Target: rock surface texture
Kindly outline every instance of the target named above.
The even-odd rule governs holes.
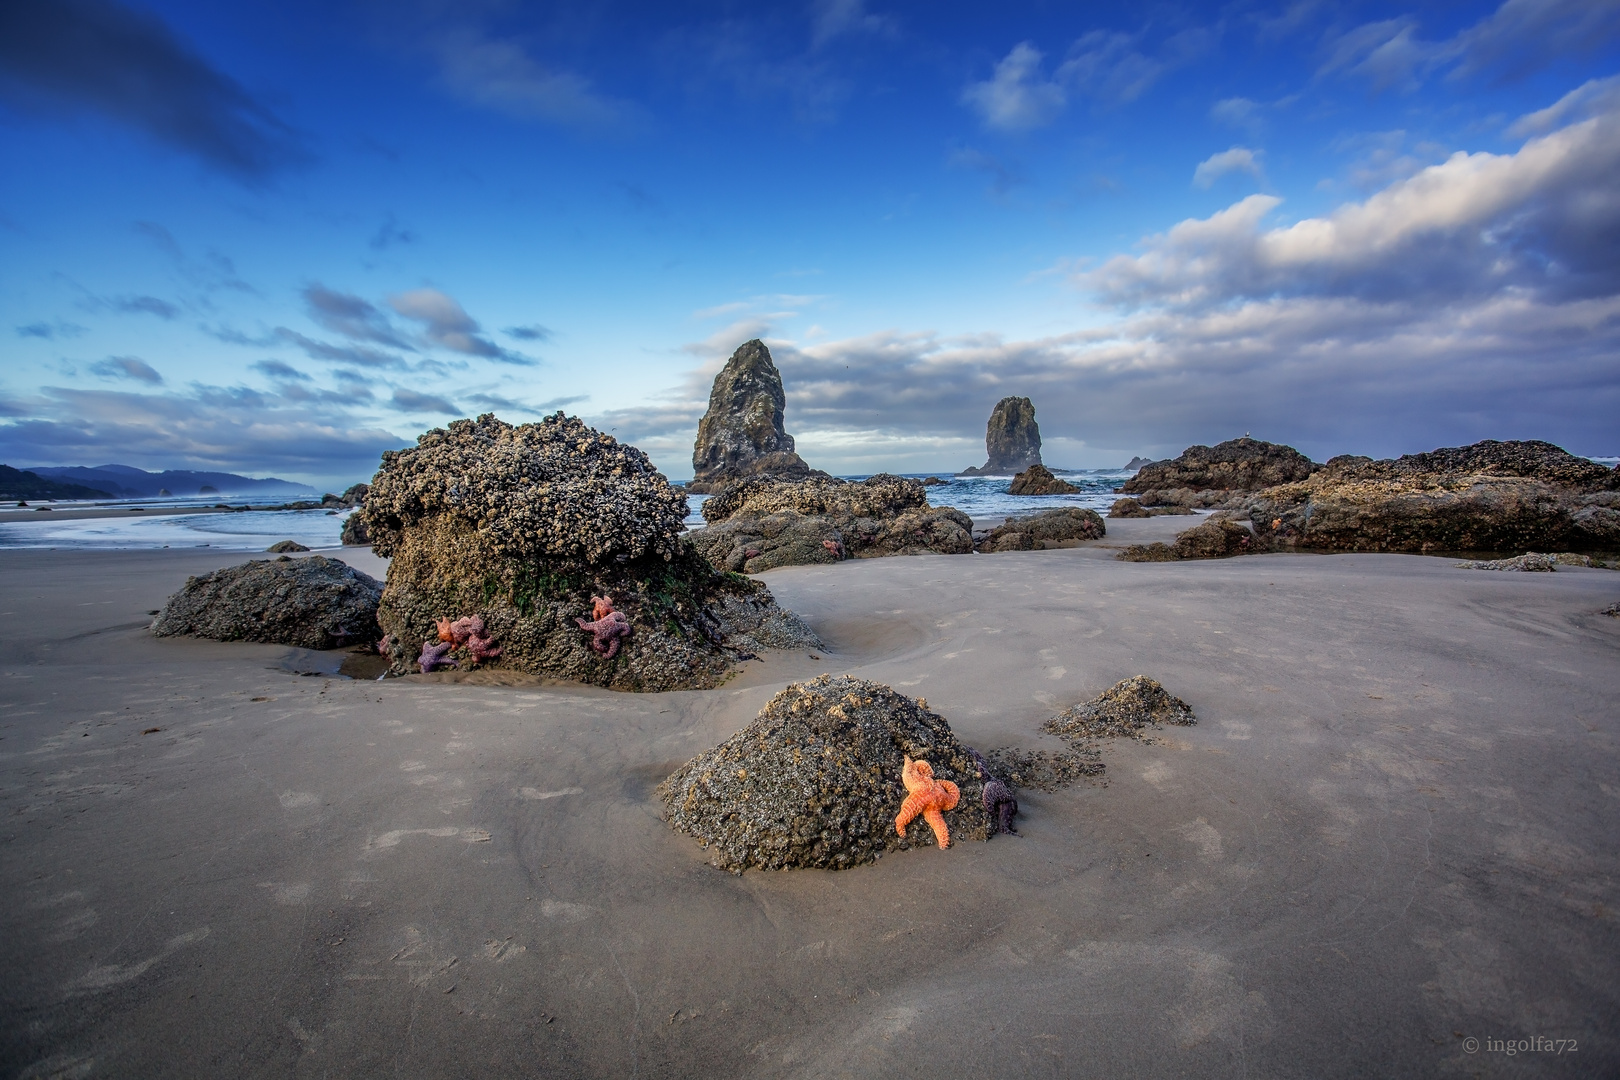
[[[1178,505],[1145,507],[1136,499],[1131,497],[1125,497],[1115,501],[1111,506],[1107,517],[1124,519],[1131,518],[1145,518],[1168,515],[1190,515],[1195,512],[1190,508]]]
[[[365,517],[362,513],[356,512],[345,518],[341,534],[341,543],[346,546],[367,546],[371,543]]]
[[[1106,527],[1102,517],[1092,510],[1074,507],[1064,507],[1025,517],[1009,519],[980,537],[975,549],[982,553],[1021,551],[1076,547],[1082,542],[1100,538],[1106,534]]]
[[[1335,458],[1306,480],[1280,485],[1231,502],[1234,512],[1253,522],[1259,549],[1272,550],[1427,552],[1620,551],[1620,473],[1544,442],[1485,442],[1381,461],[1347,455]]]
[[[1252,553],[1256,548],[1253,534],[1244,526],[1223,518],[1212,518],[1176,536],[1173,544],[1167,545],[1159,541],[1145,545],[1132,545],[1119,553],[1115,558],[1131,562],[1152,562],[1223,558]]]
[[[708,409],[700,421],[693,456],[694,479],[686,488],[693,493],[711,493],[727,482],[747,477],[766,476],[792,480],[826,474],[811,470],[795,451],[794,439],[783,428],[785,397],[782,381],[766,346],[756,338],[739,347],[713,382]]]
[[[812,644],[815,636],[796,617],[778,607],[764,585],[714,570],[681,536],[687,503],[640,451],[559,413],[540,422],[513,427],[489,415],[426,432],[414,448],[386,453],[362,511],[375,553],[391,559],[378,618],[393,644],[389,655],[396,675],[412,671],[421,642],[437,638],[439,619],[480,616],[500,650],[497,666],[627,690],[710,688],[724,679],[739,653]],[[593,597],[603,598],[624,615],[631,628],[612,657],[599,654],[576,621],[593,614]],[[477,660],[460,649],[451,655],[463,668]]]
[[[1009,494],[1014,495],[1036,496],[1078,493],[1080,489],[1058,478],[1043,465],[1036,464],[1031,466],[1015,476],[1009,487]]]
[[[861,482],[815,477],[798,483],[755,478],[728,485],[702,505],[708,527],[692,534],[690,543],[718,569],[755,574],[780,566],[838,562],[844,559],[932,553],[961,555],[973,551],[972,520],[952,507],[928,507],[922,482],[880,473]]]
[[[1041,464],[1040,448],[1041,442],[1033,404],[1028,397],[1006,397],[996,404],[987,422],[986,445],[989,461],[982,467],[965,469],[960,475],[1009,475],[1021,472],[1033,465]]]
[[[903,759],[927,760],[936,779],[955,783],[961,800],[943,815],[952,839],[988,839],[990,823],[982,804],[982,784],[970,750],[955,737],[947,721],[920,702],[902,696],[886,685],[852,677],[823,677],[787,687],[772,699],[749,726],[720,745],[687,762],[658,788],[670,826],[697,839],[711,854],[713,865],[728,870],[805,868],[843,869],[871,862],[889,850],[935,846],[935,835],[922,817],[912,821],[903,838],[895,832],[895,819],[908,794],[901,778]]]
[[[383,589],[380,583],[340,561],[319,556],[296,559],[286,556],[273,560],[256,560],[189,578],[181,590],[170,597],[150,628],[157,636],[190,635],[221,640],[271,643],[310,649],[327,649],[373,641],[380,636],[376,618]]]
[[[1291,447],[1245,437],[1210,446],[1192,445],[1178,458],[1145,464],[1118,490],[1123,494],[1139,496],[1143,505],[1172,504],[1201,508],[1225,502],[1232,492],[1247,492],[1305,479],[1321,467]]]
[[[1145,675],[1139,675],[1121,681],[1090,701],[1073,706],[1046,722],[1043,730],[1070,740],[1087,740],[1116,737],[1139,737],[1143,728],[1164,724],[1187,726],[1196,723],[1196,718],[1187,703],[1167,692],[1159,682]]]

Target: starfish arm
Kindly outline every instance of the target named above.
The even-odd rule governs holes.
[[[935,781],[944,791],[945,800],[939,804],[939,809],[948,811],[953,809],[957,806],[960,799],[960,791],[956,783],[946,780]]]
[[[904,836],[909,825],[919,814],[923,813],[926,800],[925,794],[914,792],[905,799],[899,813],[896,818],[896,830],[899,835]]]
[[[931,806],[924,811],[923,816],[933,830],[939,847],[946,850],[949,846],[949,838],[948,827],[942,814],[937,807]]]

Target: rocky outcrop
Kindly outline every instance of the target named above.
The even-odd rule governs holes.
[[[1529,552],[1521,555],[1501,560],[1465,561],[1455,564],[1460,568],[1495,571],[1518,572],[1555,572],[1560,561],[1556,555]]]
[[[1164,724],[1187,726],[1196,724],[1196,718],[1187,703],[1168,693],[1158,681],[1143,674],[1120,681],[1090,701],[1073,706],[1046,722],[1042,730],[1069,740],[1086,740],[1117,737],[1139,738],[1143,729]]]
[[[306,552],[310,550],[307,546],[292,540],[282,540],[270,546],[265,550],[269,553],[281,554],[286,553]]]
[[[330,493],[324,495],[319,505],[323,507],[334,509],[348,509],[363,506],[370,486],[364,483],[357,483],[349,487],[341,496]]]
[[[982,553],[1036,550],[1075,547],[1086,541],[1101,538],[1107,532],[1103,520],[1095,511],[1074,507],[1065,507],[1029,516],[1009,519],[980,537],[975,549]]]
[[[1121,471],[1127,471],[1134,472],[1145,466],[1153,463],[1151,459],[1147,459],[1139,456],[1134,456]]]
[[[341,543],[346,546],[369,546],[371,541],[365,518],[362,513],[354,512],[345,518],[340,537]]]
[[[189,635],[222,640],[272,643],[310,649],[327,649],[373,641],[381,635],[376,618],[383,589],[380,583],[338,560],[319,556],[297,559],[284,555],[275,560],[257,560],[189,578],[181,590],[170,597],[150,628],[158,636]]]
[[[1119,490],[1122,494],[1139,495],[1142,505],[1169,503],[1190,507],[1207,507],[1225,502],[1233,492],[1248,492],[1305,479],[1320,467],[1291,447],[1244,437],[1212,446],[1192,445],[1178,458],[1145,464]]]
[[[994,408],[987,423],[986,444],[989,461],[982,467],[965,469],[960,475],[1012,475],[1041,463],[1040,448],[1041,442],[1033,404],[1028,397],[1005,397]]]
[[[863,481],[851,482],[829,477],[794,483],[757,478],[728,485],[703,504],[703,517],[712,524],[692,534],[691,542],[716,568],[753,574],[781,566],[836,562],[844,559],[920,554],[963,554],[973,551],[971,518],[950,507],[928,507],[921,481],[879,473]]]
[[[804,515],[837,515],[859,517],[885,517],[928,506],[924,485],[918,480],[886,474],[876,474],[861,481],[846,481],[831,477],[816,477],[798,483],[771,479],[751,479],[730,484],[704,502],[701,512],[706,522],[717,523],[737,515],[762,514],[788,510]]]
[[[391,559],[378,619],[389,635],[394,673],[413,671],[422,642],[437,640],[439,620],[479,616],[500,652],[497,666],[627,690],[665,690],[714,687],[725,677],[738,655],[770,642],[812,644],[815,637],[759,583],[717,571],[682,538],[687,502],[639,451],[560,413],[516,428],[488,415],[427,432],[413,449],[386,452],[362,511],[375,552]],[[597,598],[624,615],[631,629],[611,658],[598,653],[577,620],[593,618]]]
[[[1178,505],[1145,507],[1135,498],[1125,497],[1114,501],[1109,510],[1107,518],[1144,518],[1168,515],[1190,515],[1195,512],[1190,508]]]
[[[708,493],[733,480],[758,476],[794,480],[827,475],[813,470],[796,454],[794,440],[783,428],[785,397],[782,381],[766,346],[756,338],[739,347],[713,382],[708,409],[700,421],[693,456],[694,478],[685,488],[691,493]]]
[[[1336,457],[1307,480],[1277,486],[1234,501],[1234,512],[1252,522],[1261,550],[1431,552],[1620,551],[1620,486],[1612,470],[1542,442],[1486,442],[1383,461],[1349,456]]]
[[[1167,545],[1159,541],[1145,545],[1132,545],[1121,551],[1115,558],[1125,561],[1138,562],[1156,562],[1201,559],[1225,558],[1250,553],[1257,550],[1253,535],[1248,528],[1224,518],[1212,518],[1178,535],[1173,544]]]
[[[1078,493],[1080,489],[1058,478],[1044,466],[1036,464],[1017,474],[1009,486],[1009,495],[1038,496]]]
[[[920,816],[900,835],[895,821],[908,794],[900,776],[906,758],[930,763],[934,779],[954,782],[961,795],[954,808],[943,813],[952,841],[989,839],[989,820],[981,801],[983,785],[969,749],[956,738],[947,721],[923,701],[906,698],[886,685],[852,677],[824,675],[810,682],[790,685],[771,700],[752,723],[725,742],[686,763],[657,788],[671,828],[696,838],[710,853],[712,865],[728,870],[805,868],[844,869],[874,861],[888,851],[935,845],[935,836]]]

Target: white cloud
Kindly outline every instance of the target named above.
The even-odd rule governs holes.
[[[1056,117],[1065,108],[1066,96],[1061,86],[1045,78],[1040,69],[1042,54],[1027,42],[1017,44],[997,65],[993,77],[986,81],[969,84],[962,94],[962,101],[977,111],[987,126],[1004,130],[1022,130],[1042,126]]]
[[[812,49],[820,49],[836,38],[861,34],[872,35],[891,35],[897,27],[891,18],[866,12],[864,0],[817,0],[812,9]]]
[[[481,358],[505,360],[513,355],[480,335],[480,327],[453,297],[437,289],[419,288],[390,297],[390,306],[401,316],[424,324],[423,332],[429,341],[448,350]]]
[[[1263,156],[1263,152],[1235,146],[1225,151],[1218,152],[1202,162],[1195,169],[1193,183],[1202,188],[1210,188],[1220,177],[1236,172],[1246,173],[1263,182],[1264,173],[1259,159]]]
[[[92,372],[104,377],[133,379],[155,385],[163,383],[163,376],[141,358],[130,356],[115,356],[89,366]]]
[[[1057,74],[1060,81],[1109,104],[1120,104],[1134,101],[1144,93],[1168,70],[1170,63],[1164,60],[1149,58],[1135,48],[1137,37],[1116,32],[1092,31],[1075,41]],[[1183,52],[1173,38],[1169,53]]]
[[[1242,97],[1233,97],[1217,101],[1210,109],[1211,119],[1230,127],[1257,132],[1263,127],[1262,112],[1264,108],[1255,101]]]
[[[1143,255],[1114,257],[1081,281],[1111,303],[1201,305],[1275,294],[1465,296],[1511,288],[1560,293],[1589,293],[1615,288],[1620,273],[1613,254],[1620,239],[1620,191],[1612,181],[1620,167],[1620,113],[1611,111],[1529,141],[1516,154],[1458,153],[1357,203],[1344,204],[1330,215],[1267,229],[1261,222],[1281,201],[1272,196],[1254,195],[1206,219],[1185,221],[1147,242]]]
[[[1590,80],[1567,94],[1551,106],[1523,116],[1507,129],[1510,136],[1521,137],[1544,134],[1562,126],[1596,115],[1620,112],[1620,75]]]

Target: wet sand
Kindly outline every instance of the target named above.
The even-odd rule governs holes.
[[[0,552],[0,890],[3,1076],[1032,1076],[1597,1076],[1619,1071],[1620,620],[1596,614],[1620,597],[1620,574],[1571,567],[1552,574],[1494,574],[1413,556],[1254,556],[1216,562],[1125,565],[1108,548],[1174,534],[1186,518],[1112,522],[1103,542],[1065,551],[873,560],[773,571],[762,579],[825,638],[827,653],[768,655],[718,691],[633,696],[577,687],[335,678],[342,654],[150,637],[147,616],[189,575],[248,557],[219,552]],[[1195,708],[1198,725],[1105,745],[1106,784],[1020,795],[1022,836],[895,854],[855,871],[724,874],[661,822],[653,786],[683,761],[741,728],[783,683],[825,671],[875,678],[929,701],[970,745],[1057,746],[1040,722],[1130,674],[1151,674]],[[1487,1039],[1577,1039],[1564,1054],[1489,1052]],[[380,575],[380,560],[352,548],[338,556]]]

